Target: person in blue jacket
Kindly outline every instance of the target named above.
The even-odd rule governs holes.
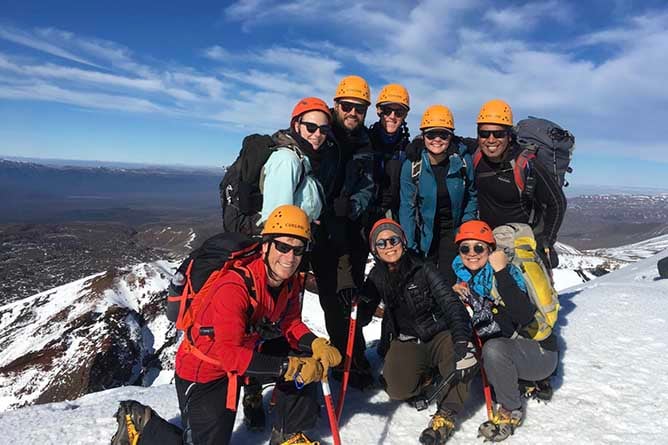
[[[406,234],[408,248],[426,257],[436,264],[440,272],[454,285],[455,279],[451,264],[457,254],[454,238],[457,230],[462,222],[477,218],[477,197],[471,156],[466,147],[454,134],[454,119],[450,110],[442,105],[433,105],[423,113],[420,128],[422,133],[411,145],[424,145],[416,161],[406,160],[402,167],[401,176],[399,217]]]
[[[324,192],[316,171],[323,151],[334,150],[328,143],[328,136],[331,143],[331,112],[326,103],[319,98],[309,97],[300,100],[294,107],[291,118],[290,129],[277,131],[272,137],[277,147],[264,165],[259,184],[263,195],[263,201],[259,225],[263,224],[274,209],[281,205],[296,205],[305,211],[311,223],[320,217],[324,204]]]

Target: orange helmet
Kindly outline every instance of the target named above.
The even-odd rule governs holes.
[[[406,88],[399,84],[390,84],[383,87],[378,96],[376,105],[379,105],[383,103],[396,103],[400,104],[404,106],[408,109],[410,109],[410,101],[409,94]]]
[[[289,236],[301,238],[306,242],[311,241],[311,230],[307,215],[300,207],[286,204],[278,207],[273,210],[265,222],[264,227],[261,233],[262,236]]]
[[[488,224],[479,220],[471,220],[462,224],[459,229],[455,238],[455,244],[465,240],[475,240],[482,241],[494,247],[496,243],[492,230]]]
[[[512,109],[505,101],[498,99],[494,99],[485,103],[481,108],[477,120],[477,124],[493,124],[509,126],[513,126],[513,120]]]
[[[330,110],[327,104],[322,100],[318,98],[314,97],[308,97],[300,100],[295,106],[292,112],[291,120],[293,120],[301,115],[311,111],[320,111],[326,114],[330,122],[332,118]]]
[[[365,101],[369,106],[370,102],[370,90],[367,82],[364,78],[354,75],[343,78],[339,83],[333,99],[335,100],[346,97],[359,99]]]
[[[428,107],[423,114],[420,126],[420,130],[437,127],[447,128],[454,131],[454,118],[449,108],[442,105],[433,105]]]

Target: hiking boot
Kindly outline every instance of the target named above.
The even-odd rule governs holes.
[[[263,404],[262,386],[259,384],[252,384],[244,387],[244,395],[242,401],[244,416],[244,423],[249,431],[264,431],[265,425],[265,414]]]
[[[478,429],[479,437],[482,436],[487,440],[494,442],[499,442],[504,440],[514,434],[515,429],[521,425],[523,420],[523,411],[520,409],[510,411],[500,406],[493,419],[482,423]]]
[[[439,409],[432,417],[426,429],[421,434],[419,440],[421,444],[428,445],[440,445],[445,444],[448,439],[452,434],[455,428],[455,415],[452,411],[445,409]]]
[[[530,398],[538,401],[547,402],[551,400],[553,394],[553,390],[549,378],[535,382],[520,380],[519,382],[519,386],[522,396],[528,399]]]
[[[310,440],[305,434],[301,432],[289,434],[284,433],[273,428],[272,431],[270,441],[270,445],[319,445],[319,442]]]
[[[136,401],[132,400],[120,401],[119,407],[115,415],[118,424],[118,428],[111,441],[111,445],[136,445],[145,426],[150,420],[152,413],[151,408]]]

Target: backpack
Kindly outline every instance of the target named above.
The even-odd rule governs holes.
[[[519,153],[510,163],[518,191],[521,197],[528,201],[532,201],[536,181],[533,175],[532,162],[539,162],[553,177],[559,186],[564,187],[568,185],[564,174],[572,172],[572,168],[569,166],[575,146],[575,138],[571,133],[552,121],[530,116],[518,122],[514,128],[517,142],[521,148]],[[476,169],[482,157],[482,151],[478,148],[473,155],[473,164]]]
[[[244,266],[260,256],[261,252],[260,243],[238,233],[220,233],[204,241],[202,246],[192,251],[179,267],[172,280],[168,290],[167,305],[167,319],[175,323],[177,329],[183,331],[189,344],[193,349],[191,332],[192,328],[198,327],[200,335],[213,335],[213,329],[209,327],[203,327],[197,326],[195,321],[206,296],[218,278],[229,271],[239,274],[244,280],[250,296],[249,319],[257,305],[255,284],[252,275]]]
[[[256,236],[260,234],[261,228],[258,224],[263,203],[262,188],[264,166],[271,155],[280,147],[285,147],[295,152],[301,160],[304,156],[296,145],[290,144],[279,144],[273,137],[268,135],[252,134],[244,138],[240,152],[236,160],[227,168],[226,172],[219,185],[219,189],[222,213],[224,232],[238,232],[250,236]],[[306,176],[303,167],[297,189]]]
[[[513,223],[496,227],[493,232],[497,247],[504,250],[511,264],[515,265],[521,272],[525,281],[528,295],[537,309],[532,323],[522,329],[522,333],[533,340],[542,341],[550,335],[557,320],[559,308],[558,294],[553,285],[550,273],[536,251],[536,243],[533,232],[528,224]],[[491,294],[497,302],[501,299],[495,285]]]

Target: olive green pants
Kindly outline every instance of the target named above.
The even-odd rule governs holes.
[[[383,375],[387,384],[386,390],[392,400],[406,400],[420,394],[426,377],[430,375],[434,368],[438,368],[439,373],[446,378],[455,370],[454,346],[449,331],[443,331],[427,342],[421,343],[410,341],[393,340],[386,355],[383,370]],[[460,412],[468,396],[469,384],[456,383],[439,402],[438,408],[447,409],[456,413]]]

